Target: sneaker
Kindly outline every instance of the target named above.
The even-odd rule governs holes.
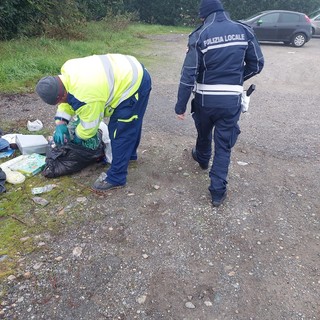
[[[218,207],[223,203],[227,196],[227,192],[225,192],[221,198],[222,199],[217,200],[213,200],[212,198],[212,203],[213,207]]]
[[[126,185],[115,185],[108,182],[104,179],[107,177],[106,173],[102,173],[94,183],[91,188],[94,192],[101,193],[109,191],[115,189],[123,188]]]
[[[194,147],[192,150],[192,156],[195,161],[199,163],[199,167],[200,165],[201,169],[206,170],[208,169],[209,165],[208,163],[203,163],[199,162],[197,157],[196,150]]]

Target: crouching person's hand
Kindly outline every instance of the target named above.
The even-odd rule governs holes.
[[[55,130],[53,137],[54,141],[57,145],[63,145],[69,142],[70,140],[70,134],[67,125],[68,124],[62,123],[61,124],[57,124]]]
[[[74,144],[81,145],[87,148],[92,150],[96,150],[99,146],[101,142],[97,134],[94,136],[90,138],[85,140],[80,138],[75,134],[73,142]]]
[[[77,145],[82,145],[84,141],[84,140],[80,138],[75,134],[73,139],[73,143]]]

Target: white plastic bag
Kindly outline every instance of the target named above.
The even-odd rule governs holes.
[[[13,171],[6,167],[2,169],[4,170],[3,171],[6,175],[6,182],[13,184],[19,184],[24,182],[26,178],[23,174],[17,171]]]
[[[99,126],[99,128],[102,132],[102,140],[105,145],[105,147],[104,151],[107,163],[111,164],[112,162],[112,156],[111,141],[109,137],[109,132],[107,124],[102,121]]]
[[[28,121],[27,126],[28,130],[31,131],[38,131],[42,129],[43,127],[43,125],[41,121],[37,119],[38,120],[32,121],[34,122]]]
[[[247,96],[246,93],[248,92],[244,91],[242,94],[241,99],[241,109],[242,113],[244,113],[248,111],[249,107],[250,100],[250,96]]]

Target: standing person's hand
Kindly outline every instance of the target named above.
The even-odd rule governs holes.
[[[178,115],[177,114],[177,118],[180,120],[184,120],[185,118],[185,113],[182,114]]]

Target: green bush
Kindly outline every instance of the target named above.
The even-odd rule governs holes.
[[[53,38],[62,39],[80,39],[84,36],[81,31],[86,21],[109,20],[109,27],[116,29],[131,20],[130,14],[139,17],[140,21],[152,24],[171,25],[184,25],[193,26],[199,23],[198,12],[200,0],[165,0],[159,1],[139,0],[18,0],[1,0],[0,7],[0,40],[7,40],[18,37],[29,37],[43,35]],[[320,7],[320,0],[244,0],[240,1],[230,0],[221,0],[225,8],[229,12],[232,19],[242,19],[262,10],[281,9],[299,11],[308,14]]]
[[[27,36],[28,37],[43,35],[47,35],[54,38],[66,38],[79,37],[81,25],[85,22],[84,16],[78,9],[77,3],[73,0],[59,1],[61,0],[2,0],[3,2],[0,6],[0,40],[8,40],[14,38]]]

